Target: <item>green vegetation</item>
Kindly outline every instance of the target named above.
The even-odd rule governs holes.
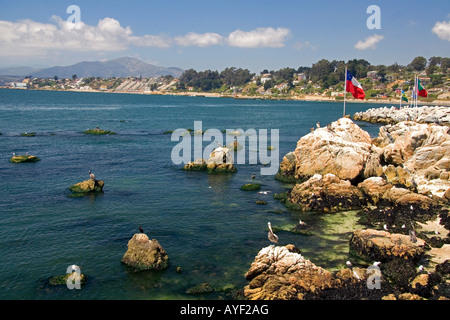
[[[242,185],[244,186],[240,187],[240,190],[245,191],[259,191],[261,188],[261,184],[257,184],[257,183],[255,184],[250,184]]]
[[[98,135],[115,135],[116,133],[111,131],[99,129],[100,128],[95,128],[97,129],[89,129],[83,132],[83,133],[87,134]]]
[[[247,69],[232,67],[226,68],[222,71],[212,70],[198,71],[191,69],[184,71],[179,78],[175,79],[171,76],[162,76],[158,78],[126,77],[116,77],[104,78],[94,77],[78,78],[76,74],[70,79],[61,79],[57,77],[49,79],[27,79],[27,89],[52,90],[93,90],[113,92],[168,93],[183,93],[194,92],[198,97],[205,93],[241,98],[245,97],[267,99],[301,99],[308,95],[312,95],[332,100],[343,100],[345,68],[358,79],[366,93],[366,99],[399,99],[399,91],[403,90],[410,97],[415,75],[419,75],[422,83],[430,94],[429,98],[418,98],[425,103],[432,100],[445,99],[450,83],[450,58],[434,56],[428,59],[419,55],[406,65],[395,63],[391,65],[375,65],[364,59],[352,59],[347,61],[322,59],[309,66],[301,66],[297,68],[287,67],[276,70],[263,70],[258,74],[252,73]],[[353,99],[352,95],[348,95],[349,99]]]
[[[13,156],[10,160],[10,162],[15,163],[31,163],[40,161],[40,159],[38,157],[29,155],[20,155],[16,156]]]
[[[32,133],[25,132],[20,134],[22,135],[20,136],[27,137],[34,137],[36,134],[36,132],[30,132]]]
[[[49,284],[53,286],[66,285],[69,278],[69,277],[74,276],[72,279],[72,283],[75,284],[75,278],[76,273],[74,271],[74,273],[54,276],[50,278],[49,279]],[[84,274],[80,274],[79,276],[80,284],[82,285],[86,283],[86,277]]]

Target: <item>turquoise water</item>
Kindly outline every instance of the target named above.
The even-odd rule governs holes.
[[[318,265],[333,270],[344,264],[348,257],[348,242],[351,230],[360,225],[354,212],[324,215],[289,210],[272,198],[274,193],[283,192],[292,186],[276,181],[273,176],[259,176],[261,165],[237,164],[238,172],[231,175],[209,175],[203,172],[185,172],[171,162],[171,151],[176,144],[165,131],[180,128],[193,128],[195,121],[202,121],[203,129],[280,129],[279,155],[281,160],[283,155],[295,149],[297,141],[320,121],[323,126],[342,116],[342,103],[246,100],[218,98],[34,91],[0,90],[0,282],[0,299],[205,299],[230,298],[220,291],[206,296],[187,296],[186,289],[207,281],[215,288],[242,288],[247,284],[244,275],[259,250],[270,244],[267,238],[267,221],[277,228],[281,246],[290,243],[301,248],[303,255]],[[121,263],[127,244],[140,224],[150,238],[157,239],[167,252],[171,266],[165,271],[134,273]],[[67,266],[77,264],[88,278],[88,283],[79,290],[70,290],[65,287],[48,287],[47,281],[50,276],[65,274]],[[105,181],[104,193],[95,197],[71,198],[68,187],[75,183],[88,179],[88,170],[92,170],[98,178]],[[243,184],[250,183],[253,171],[257,173],[256,182],[262,183],[262,190],[271,191],[266,195],[238,190]],[[13,164],[8,161],[13,153],[22,154],[28,153],[42,158],[40,162],[28,164]],[[299,220],[307,221],[311,236],[288,232]],[[118,133],[111,136],[84,135],[82,131],[95,126]],[[347,114],[378,106],[371,104],[347,104]],[[364,123],[364,129],[373,135],[378,134],[378,126]],[[21,132],[36,132],[36,137],[21,137]],[[267,205],[256,205],[255,200],[267,200]],[[183,269],[180,274],[174,270],[179,266]]]

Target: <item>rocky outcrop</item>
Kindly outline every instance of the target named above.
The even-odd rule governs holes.
[[[320,128],[314,131],[300,139],[294,152],[295,158],[295,169],[294,178],[307,179],[311,177],[315,174],[325,175],[331,173],[343,180],[353,180],[362,175],[366,162],[371,152],[371,139],[369,134],[347,118],[342,118],[337,121],[324,128]]]
[[[136,271],[149,270],[161,270],[168,267],[169,261],[168,255],[156,239],[149,240],[148,236],[142,232],[134,235],[128,242],[128,248],[121,261]]]
[[[258,253],[245,276],[249,283],[244,289],[244,295],[247,299],[254,300],[290,300],[303,299],[304,295],[312,293],[330,287],[332,280],[332,275],[329,271],[317,266],[305,258],[300,254],[291,249],[291,252],[288,247],[272,246],[274,245],[263,248]]]
[[[353,117],[354,120],[386,124],[393,124],[405,121],[414,121],[420,123],[432,123],[450,126],[450,111],[448,107],[440,106],[422,106],[424,107],[410,108],[407,107],[400,109],[393,107],[389,108],[385,107],[381,108],[371,108],[364,112],[357,112]]]
[[[212,151],[208,160],[202,159],[198,159],[192,162],[190,162],[183,167],[183,170],[188,171],[207,171],[210,173],[224,173],[228,172],[233,173],[237,171],[237,169],[234,165],[230,150],[230,148],[224,147],[219,147]]]
[[[298,184],[288,193],[288,200],[292,203],[300,205],[303,211],[314,211],[335,212],[349,210],[358,209],[367,204],[367,202],[363,194],[358,188],[354,186],[347,180],[341,180],[333,174],[327,174],[323,176],[316,174],[304,183]]]
[[[387,261],[399,258],[415,261],[419,260],[423,255],[425,251],[424,248],[425,242],[419,238],[415,243],[411,241],[410,237],[402,234],[392,234],[388,232],[371,229],[354,231],[350,241],[350,249],[358,255],[367,260],[383,261]]]
[[[104,181],[98,180],[89,179],[74,185],[69,188],[72,192],[80,194],[93,193],[98,192],[102,192],[103,190],[104,185]]]

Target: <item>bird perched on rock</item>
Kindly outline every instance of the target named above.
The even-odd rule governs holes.
[[[140,224],[138,228],[140,232],[140,233],[144,233],[144,231],[142,227],[141,226]]]
[[[380,262],[375,262],[374,261],[373,266],[380,267],[378,266],[382,263]]]
[[[418,272],[423,272],[424,268],[423,265],[420,265],[418,269],[420,271]]]
[[[93,171],[89,170],[89,175],[91,180],[95,180],[95,175],[91,172]]]
[[[251,176],[251,179],[255,179],[256,177],[255,173],[254,172]]]
[[[278,243],[279,238],[278,237],[275,233],[274,235],[271,225],[270,221],[269,223],[268,221],[268,229],[269,227],[268,238],[269,240],[274,243]]]
[[[299,225],[300,227],[304,227],[308,225],[307,224],[301,220],[299,220]]]

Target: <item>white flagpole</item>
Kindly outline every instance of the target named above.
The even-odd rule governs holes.
[[[418,105],[418,75],[416,75],[415,88],[415,107],[419,106]]]
[[[346,92],[347,84],[346,86],[347,80],[347,67],[346,65],[345,71],[344,88],[344,104],[343,113],[343,117],[345,117],[346,103],[346,96],[347,90]]]

